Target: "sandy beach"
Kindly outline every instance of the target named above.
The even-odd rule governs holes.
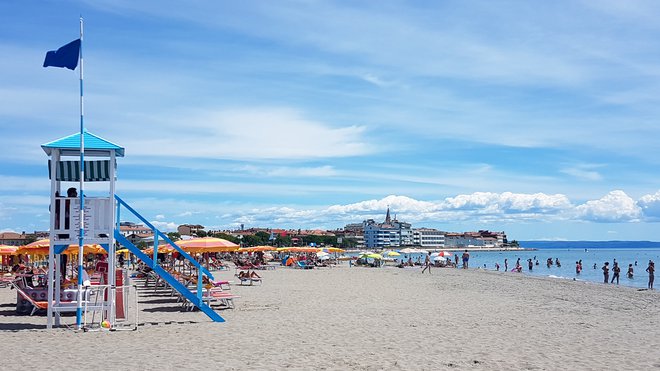
[[[340,267],[300,270],[279,267],[272,271],[260,271],[265,282],[259,286],[232,286],[232,292],[241,296],[233,310],[220,310],[226,323],[212,323],[201,312],[182,312],[170,297],[148,290],[140,290],[140,326],[137,332],[76,332],[64,329],[45,331],[46,316],[16,316],[14,309],[16,299],[14,290],[0,289],[0,331],[2,335],[3,369],[24,368],[53,370],[68,369],[226,369],[352,369],[363,370],[396,369],[543,370],[660,369],[660,293],[630,288],[478,270],[436,269],[429,276],[416,269]],[[214,272],[219,279],[232,279],[233,271]]]

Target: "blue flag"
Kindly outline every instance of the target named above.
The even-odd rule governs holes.
[[[77,39],[61,47],[56,51],[48,51],[44,60],[43,67],[47,67],[51,66],[56,67],[64,67],[74,71],[77,66],[80,53],[81,40]]]

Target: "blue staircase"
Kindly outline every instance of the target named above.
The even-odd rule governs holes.
[[[212,280],[213,276],[209,271],[173,242],[163,233],[156,228],[120,198],[115,195],[117,203],[117,209],[116,213],[117,225],[114,231],[115,240],[148,265],[163,279],[173,288],[180,293],[215,322],[224,322],[225,320],[212,308],[202,300],[202,281],[201,277],[205,276]],[[175,248],[181,255],[197,268],[198,272],[198,278],[197,293],[192,292],[164,269],[158,265],[157,259],[158,243],[159,237]],[[154,255],[151,257],[144,253],[119,232],[120,210],[122,205],[154,232]]]

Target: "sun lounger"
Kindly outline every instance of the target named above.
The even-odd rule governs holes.
[[[235,308],[234,304],[233,299],[241,297],[230,293],[226,292],[221,289],[217,288],[211,288],[203,290],[202,295],[202,301],[206,303],[210,306],[214,303],[219,303],[231,309]],[[189,310],[189,311],[194,309],[195,305],[186,299],[182,295],[184,309]],[[197,290],[191,290],[192,294],[197,294]]]
[[[16,281],[12,281],[11,284],[21,297],[27,301],[32,305],[32,310],[30,316],[34,315],[37,311],[42,310],[48,310],[48,301],[36,301],[22,289],[17,285]],[[63,301],[59,304],[68,305],[77,305],[77,302],[67,301]]]
[[[1,276],[0,279],[0,288],[5,288],[11,286],[11,282],[17,279],[16,278],[16,277],[12,275],[10,276]]]
[[[262,283],[262,279],[257,277],[239,277],[237,276],[240,282],[241,287],[242,286],[245,284],[247,284],[251,286],[256,282],[257,282],[260,284]]]
[[[314,267],[313,265],[309,265],[304,261],[297,261],[296,263],[298,268],[305,269],[313,269]]]

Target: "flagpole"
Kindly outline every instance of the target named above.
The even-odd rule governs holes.
[[[80,206],[79,233],[78,268],[78,292],[77,299],[76,322],[76,327],[79,331],[82,327],[82,317],[83,273],[83,257],[84,235],[84,176],[85,172],[84,157],[84,124],[83,115],[84,111],[83,96],[83,55],[82,51],[83,33],[83,19],[81,15],[80,20],[80,49],[79,53],[80,93],[80,180],[79,188]]]

